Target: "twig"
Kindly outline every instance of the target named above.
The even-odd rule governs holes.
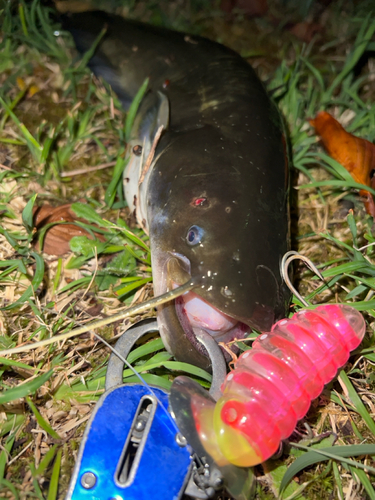
[[[14,462],[21,456],[22,456],[29,447],[35,443],[32,441],[24,448],[23,448],[19,454],[11,460],[9,461],[7,465],[9,466],[10,465]]]
[[[84,174],[96,171],[114,166],[116,164],[116,160],[111,162],[106,163],[96,166],[92,167],[88,167],[80,169],[73,170],[68,172],[63,172],[59,175],[63,178],[66,177],[70,177]],[[3,167],[6,168],[8,167]]]
[[[147,173],[151,165],[155,153],[156,147],[158,143],[164,128],[162,124],[157,131],[150,151],[143,168],[138,182],[138,186],[142,184]]]
[[[0,356],[15,354],[28,351],[57,342],[68,339],[115,322],[136,315],[170,301],[190,290],[199,284],[197,281],[191,280],[190,281],[181,286],[162,295],[153,298],[147,301],[133,306],[113,316],[95,321],[73,330],[41,341],[0,351]]]

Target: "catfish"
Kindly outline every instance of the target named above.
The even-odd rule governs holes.
[[[245,337],[252,329],[268,331],[274,322],[285,316],[290,294],[281,277],[280,261],[289,248],[289,162],[285,129],[281,116],[252,67],[239,55],[227,47],[199,36],[190,35],[100,12],[86,12],[64,16],[63,27],[72,33],[77,49],[82,53],[90,49],[105,27],[105,31],[89,63],[93,73],[108,81],[126,111],[144,80],[149,79],[148,89],[138,109],[128,147],[128,165],[124,174],[124,186],[127,202],[150,239],[154,293],[159,295],[192,279],[197,280],[198,286],[175,300],[158,308],[157,315],[161,336],[168,351],[178,359],[208,369],[210,362],[198,336],[206,331],[218,342],[225,344]]]

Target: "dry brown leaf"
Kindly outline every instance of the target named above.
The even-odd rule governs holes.
[[[89,232],[75,224],[76,221],[87,223],[87,221],[75,215],[71,208],[71,204],[65,204],[57,207],[53,207],[49,205],[44,205],[35,209],[33,214],[34,220],[34,226],[38,231],[48,224],[59,222],[66,222],[69,224],[57,224],[48,229],[45,236],[43,244],[43,252],[53,255],[62,255],[70,251],[69,241],[75,236],[86,236],[91,239],[94,239]],[[96,237],[104,242],[103,236],[95,233]],[[35,245],[38,250],[39,246],[37,241]]]

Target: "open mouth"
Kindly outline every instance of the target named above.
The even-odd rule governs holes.
[[[202,332],[206,332],[214,338],[217,343],[222,343],[227,344],[235,340],[243,339],[249,331],[249,327],[236,319],[224,313],[205,300],[199,295],[193,291],[189,291],[175,299],[175,309],[179,322],[187,337],[196,350],[202,354],[207,355],[205,348],[198,340]],[[178,287],[190,279],[190,264],[184,257],[174,255],[167,261],[167,285],[169,289]],[[233,343],[231,350],[236,351],[236,347]]]
[[[221,343],[228,344],[236,339],[243,339],[246,334],[249,330],[248,326],[229,316],[221,312],[192,291],[190,291],[179,297],[175,301],[176,314],[187,337],[197,350],[205,355],[205,349],[202,344],[198,341],[199,336],[202,331],[206,332],[214,338],[217,343]],[[236,351],[235,343],[230,349]]]

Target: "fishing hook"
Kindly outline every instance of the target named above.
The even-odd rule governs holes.
[[[325,283],[326,283],[323,276],[311,260],[305,256],[295,251],[287,251],[284,255],[281,261],[280,268],[281,275],[285,283],[289,289],[301,302],[305,307],[309,307],[310,305],[299,293],[296,289],[292,283],[290,279],[288,270],[291,263],[295,260],[302,260],[312,272],[313,272]]]

